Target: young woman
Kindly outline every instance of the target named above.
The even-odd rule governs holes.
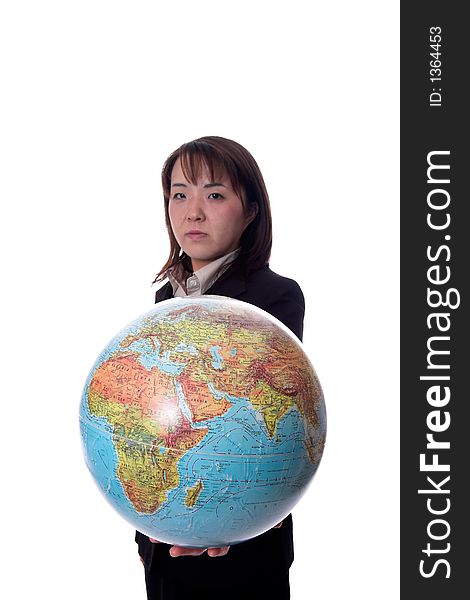
[[[298,283],[272,272],[268,265],[272,243],[272,226],[269,198],[259,167],[249,152],[238,143],[222,137],[208,136],[184,144],[168,157],[162,170],[165,216],[170,242],[169,258],[153,282],[168,280],[156,293],[156,302],[176,296],[212,294],[236,298],[260,307],[277,318],[302,339],[304,311],[304,298]],[[282,523],[262,535],[231,547],[200,549],[183,548],[160,543],[137,531],[136,536],[140,556],[145,568],[148,600],[169,600],[187,598],[222,599],[241,598],[245,600],[289,599],[289,570],[293,559],[292,518],[290,514]]]

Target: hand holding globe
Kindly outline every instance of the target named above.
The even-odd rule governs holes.
[[[230,546],[219,547],[215,548],[191,548],[179,546],[172,546],[170,549],[170,554],[172,557],[185,556],[199,556],[206,551],[210,557],[217,557],[224,556],[229,552]],[[161,543],[160,541],[150,537],[149,540],[153,543]],[[277,529],[282,526],[282,521],[272,528]],[[144,561],[141,559],[142,563]]]

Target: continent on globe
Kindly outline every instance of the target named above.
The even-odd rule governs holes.
[[[178,485],[177,461],[180,456],[172,450],[184,452],[198,444],[208,430],[201,429],[194,430],[181,412],[171,379],[155,367],[149,373],[138,361],[138,355],[124,354],[107,360],[97,369],[89,387],[88,405],[91,413],[104,418],[112,425],[118,458],[118,476],[129,499],[138,512],[154,513],[166,499],[168,491]]]
[[[199,480],[196,485],[187,489],[186,498],[185,503],[187,507],[193,507],[197,501],[203,487],[203,483]]]

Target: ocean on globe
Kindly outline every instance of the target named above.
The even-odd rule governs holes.
[[[306,490],[321,461],[326,435],[326,411],[320,383],[300,341],[279,321],[264,311],[244,302],[220,296],[204,296],[195,298],[175,298],[163,302],[122,329],[107,345],[97,358],[86,380],[80,406],[80,428],[86,463],[98,487],[117,512],[138,530],[151,537],[170,544],[189,547],[215,547],[236,544],[265,532],[286,517]]]

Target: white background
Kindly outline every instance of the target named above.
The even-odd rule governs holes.
[[[81,453],[77,414],[82,388],[95,357],[120,328],[152,307],[155,287],[149,285],[168,255],[168,244],[163,219],[160,172],[165,157],[182,143],[203,135],[220,135],[237,140],[255,156],[264,175],[271,198],[274,223],[273,271],[298,280],[306,297],[304,344],[323,385],[328,409],[328,439],[321,466],[309,490],[294,510],[295,561],[290,574],[293,600],[351,598],[388,600],[398,598],[399,437],[398,425],[398,2],[239,1],[107,2],[98,0],[23,2],[3,2],[0,10],[1,142],[2,371],[1,449],[2,585],[4,598],[145,598],[143,571],[137,556],[133,529],[106,504],[88,473]]]

